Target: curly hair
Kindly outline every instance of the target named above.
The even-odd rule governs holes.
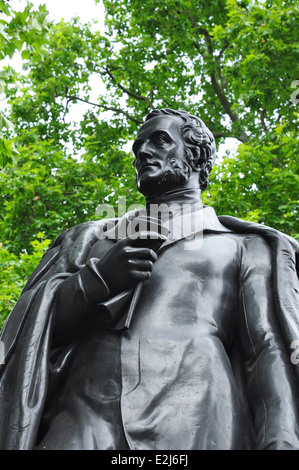
[[[155,109],[147,115],[145,121],[160,115],[170,115],[177,116],[183,119],[185,123],[181,127],[181,134],[185,144],[186,157],[189,164],[193,170],[199,172],[199,182],[201,190],[204,191],[208,184],[208,179],[215,162],[216,154],[216,148],[214,136],[204,123],[199,117],[192,115],[188,112],[183,110],[175,110],[168,108],[164,108],[160,109]]]

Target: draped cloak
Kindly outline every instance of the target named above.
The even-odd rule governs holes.
[[[1,336],[5,351],[4,363],[0,365],[0,449],[34,450],[47,397],[61,384],[61,378],[71,359],[74,345],[56,350],[52,346],[52,334],[54,315],[55,293],[60,283],[83,267],[89,250],[99,240],[99,230],[120,223],[116,219],[105,221],[84,223],[62,233],[53,244],[29,279],[18,302],[6,321]],[[289,356],[294,358],[293,363],[299,388],[299,366],[295,350],[299,337],[299,286],[298,282],[299,270],[299,244],[293,239],[276,230],[269,227],[228,216],[219,216],[218,220],[227,230],[239,234],[258,234],[268,242],[272,249],[273,281],[274,297],[277,317]],[[76,256],[73,260],[70,253],[75,245]],[[131,298],[129,303],[135,300]]]

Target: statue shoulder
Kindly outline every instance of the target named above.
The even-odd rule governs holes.
[[[51,249],[62,244],[66,240],[74,240],[83,233],[92,232],[96,227],[97,221],[89,221],[77,225],[65,230],[60,234],[59,235],[51,245],[49,249]]]
[[[273,264],[274,260],[276,265],[284,265],[287,263],[292,265],[292,269],[296,271],[299,278],[299,243],[292,237],[271,227],[257,223],[243,220],[227,215],[218,217],[221,223],[235,233],[243,234],[248,237],[251,235],[256,235],[256,238],[251,237],[250,250],[253,254],[262,249],[264,253],[269,252],[266,256],[270,256],[269,253],[272,253],[270,264]],[[256,240],[256,247],[254,246]]]
[[[89,221],[75,226],[64,232],[56,239],[51,248],[59,247],[59,258],[57,264],[57,272],[76,272],[84,266],[88,255],[91,248],[98,240],[102,238],[103,233],[115,225],[117,219],[104,219],[97,221]]]
[[[272,241],[275,239],[284,241],[288,243],[293,250],[297,253],[299,253],[299,243],[292,237],[276,229],[263,224],[258,223],[240,219],[236,217],[224,215],[221,215],[217,217],[223,225],[231,230],[236,233],[251,234],[257,234],[266,240],[269,239]]]

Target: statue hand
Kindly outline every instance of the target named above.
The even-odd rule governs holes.
[[[134,240],[127,238],[119,241],[109,249],[107,253],[102,257],[98,268],[110,291],[111,297],[134,286],[137,282],[146,280],[150,278],[153,267],[153,263],[157,260],[157,255],[154,250],[148,247],[160,241],[160,246],[166,238],[161,236],[158,240],[144,240],[138,239]]]

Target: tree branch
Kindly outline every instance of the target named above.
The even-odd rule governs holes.
[[[133,97],[135,99],[139,100],[146,101],[152,109],[156,109],[154,105],[149,98],[138,94],[131,91],[117,82],[114,76],[108,68],[107,66],[104,68],[106,72],[110,77],[117,87],[129,96]]]
[[[212,134],[213,134],[215,139],[225,137],[229,137],[229,135],[227,133],[219,131],[220,132],[213,132],[211,129]]]
[[[204,36],[205,41],[207,48],[208,54],[210,58],[216,66],[216,71],[210,72],[210,77],[212,85],[219,100],[226,113],[230,118],[233,123],[239,120],[239,116],[235,113],[232,110],[231,104],[227,98],[225,93],[223,89],[219,83],[217,79],[217,73],[223,86],[224,84],[224,79],[221,72],[219,56],[218,58],[214,55],[214,51],[211,37],[208,31],[204,28],[198,26],[196,21],[192,15],[188,15],[192,26],[197,33]],[[240,134],[237,138],[242,142],[248,141],[248,137],[244,130]],[[222,49],[221,53],[222,55],[224,51],[228,46],[227,42]],[[199,49],[198,44],[194,43],[198,51]]]
[[[66,96],[66,98],[70,101],[75,101],[73,102],[80,101],[105,110],[106,111],[112,111],[118,114],[122,114],[126,116],[129,120],[133,121],[135,124],[140,125],[144,122],[138,120],[132,116],[127,112],[124,110],[120,108],[112,107],[101,104],[95,103],[88,100],[82,99],[76,96]]]
[[[268,128],[265,122],[265,119],[266,111],[264,108],[260,113],[260,118],[262,126],[265,132],[268,132]]]
[[[221,50],[220,49],[219,57],[218,55],[217,59],[218,64],[223,55],[225,51],[229,46],[229,42],[226,38],[225,43]]]

